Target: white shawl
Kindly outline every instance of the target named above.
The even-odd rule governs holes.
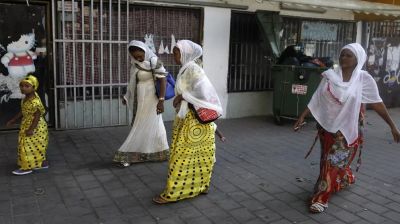
[[[336,70],[330,69],[322,73],[323,78],[312,98],[308,106],[313,116],[322,127],[329,132],[334,133],[341,131],[349,145],[355,142],[358,137],[358,125],[360,109],[362,103],[375,103],[382,102],[379,93],[376,82],[367,71],[361,70],[366,60],[366,54],[361,45],[357,43],[353,43],[345,46],[340,50],[350,49],[357,59],[357,65],[353,72],[349,82],[343,82],[342,71],[340,65]]]
[[[196,107],[201,107],[211,109],[216,111],[221,115],[223,111],[219,98],[215,89],[209,80],[204,71],[195,61],[195,60],[200,58],[202,54],[202,49],[200,45],[188,40],[181,40],[177,42],[176,47],[180,50],[182,67],[178,73],[175,88],[176,94],[182,94],[183,100],[178,113],[178,117],[183,118],[185,117],[188,111],[188,103],[192,104]]]
[[[136,91],[137,73],[139,70],[143,70],[152,71],[155,77],[160,78],[165,77],[167,73],[161,62],[159,61],[157,56],[152,52],[146,44],[140,41],[134,40],[129,43],[128,47],[135,46],[141,49],[145,52],[145,57],[143,62],[137,61],[135,58],[131,57],[131,64],[129,72],[130,73],[129,78],[129,82],[127,87],[127,91],[124,97],[130,110],[133,111],[134,99]]]

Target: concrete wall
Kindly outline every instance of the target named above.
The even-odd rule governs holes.
[[[235,5],[246,6],[249,8],[244,11],[249,11],[253,12],[258,10],[275,11],[279,11],[281,15],[289,16],[310,18],[319,19],[345,20],[354,20],[354,15],[352,11],[338,10],[332,9],[327,11],[323,13],[311,12],[298,11],[290,10],[281,10],[280,7],[279,2],[270,1],[266,0],[223,0],[225,1],[217,0],[201,0],[205,4],[209,3],[230,4]],[[150,2],[161,5],[170,6],[191,6],[189,1],[170,1],[173,2],[181,2],[181,4],[173,3],[166,3],[167,1],[165,0],[157,3],[157,0]],[[141,0],[134,2],[144,2],[148,3],[150,1]],[[195,7],[200,7],[197,5],[192,5]],[[187,2],[189,4],[184,4],[183,2]],[[240,10],[238,9],[232,9],[235,10]]]
[[[229,59],[230,28],[231,10],[229,9],[222,8],[204,7],[204,28],[203,51],[203,64],[205,72],[216,89],[221,101],[224,110],[226,111],[228,101],[227,86]],[[223,117],[226,117],[226,113],[224,112]]]
[[[225,112],[228,103],[227,82],[228,74],[229,52],[230,24],[231,14],[231,10],[226,8],[204,7],[203,44],[203,65],[204,69],[209,79],[216,89],[221,101],[224,111],[223,118],[227,117]],[[172,106],[172,99],[165,102],[165,111],[163,114],[163,120],[168,121],[175,119],[175,110]]]
[[[265,91],[261,92],[249,92],[229,93],[229,99],[226,111],[226,118],[235,118],[251,116],[272,115],[272,103],[273,91]]]
[[[224,111],[223,118],[234,118],[252,116],[268,115],[272,114],[272,91],[228,93],[227,87],[229,60],[230,27],[231,13],[232,9],[228,8],[204,7],[203,36],[203,63],[205,72],[216,89],[221,101]],[[281,11],[281,15],[313,18],[353,20],[353,14],[350,12],[344,12],[333,10],[323,13],[311,13],[305,12],[280,10],[279,6],[276,2],[262,1],[229,0],[225,3],[232,4],[245,5],[249,6],[248,11],[264,10],[273,11]],[[128,119],[125,107],[120,109],[119,114],[118,109],[114,109],[112,119],[110,117],[108,108],[103,110],[103,116],[97,111],[101,111],[99,102],[96,101],[94,106],[96,107],[95,122],[96,126],[101,126],[101,116],[105,125],[110,125],[118,123],[118,115],[122,123]],[[172,100],[165,101],[165,111],[163,114],[163,120],[168,121],[175,119],[175,110],[172,106]],[[77,119],[77,123],[83,122],[83,116],[90,127],[91,121],[88,112],[83,113],[83,105],[78,103],[77,108],[80,115]],[[61,127],[65,127],[67,122],[69,127],[74,126],[74,119],[70,115],[67,120],[64,116],[66,109],[61,107],[60,110],[62,124]],[[67,112],[69,115],[73,114],[72,107],[69,107]],[[91,102],[87,102],[86,108],[92,108]],[[172,6],[177,4],[165,4],[165,2],[160,5]],[[208,2],[215,2],[220,3],[220,1],[209,0]],[[116,101],[111,104],[117,105]],[[154,0],[153,4],[158,4]],[[104,102],[108,104],[111,102]]]

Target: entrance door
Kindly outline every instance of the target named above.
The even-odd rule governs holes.
[[[6,127],[7,121],[20,111],[21,98],[24,98],[19,89],[19,81],[30,72],[38,78],[40,85],[37,91],[43,103],[48,110],[49,107],[49,92],[49,87],[50,79],[48,61],[48,35],[50,32],[47,25],[49,4],[45,2],[41,3],[37,1],[33,4],[27,5],[26,0],[19,3],[15,1],[8,3],[0,3],[0,77],[0,130],[18,128],[18,124],[12,127]],[[21,58],[31,59],[23,63],[19,63]],[[48,113],[45,118],[49,121],[52,113]]]

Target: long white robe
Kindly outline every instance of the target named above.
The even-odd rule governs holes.
[[[137,107],[135,119],[131,130],[125,141],[118,150],[114,159],[117,162],[128,162],[130,163],[146,161],[159,161],[166,160],[167,158],[169,146],[168,145],[166,132],[161,113],[157,115],[156,110],[158,99],[155,93],[155,89],[153,75],[150,71],[138,70],[136,75],[138,81],[136,85],[137,103]],[[133,102],[126,102],[130,104]]]

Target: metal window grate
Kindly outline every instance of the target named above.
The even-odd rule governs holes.
[[[161,40],[165,46],[171,46],[171,35],[173,34],[176,40],[183,39],[190,39],[199,43],[200,35],[200,23],[201,13],[199,9],[176,8],[136,5],[132,4],[127,1],[118,0],[114,1],[98,0],[57,1],[53,0],[53,18],[54,58],[56,106],[56,128],[74,128],[97,127],[115,125],[121,125],[130,123],[126,108],[120,103],[122,95],[125,91],[129,77],[130,58],[127,51],[127,44],[131,39],[144,40],[145,34],[152,34],[155,48],[158,52]],[[160,58],[171,73],[176,74],[179,67],[174,63],[172,54],[160,54]]]
[[[229,66],[228,83],[228,92],[257,91],[267,90],[271,89],[271,77],[270,68],[271,62],[266,58],[260,44],[262,43],[261,36],[256,20],[255,14],[251,13],[243,13],[233,12],[231,17],[230,46]]]
[[[369,29],[369,33],[371,38],[393,37],[399,37],[400,35],[400,21],[396,20],[398,21],[385,21],[367,22],[367,24]]]
[[[258,28],[255,14],[234,12],[231,19],[231,35],[229,65],[228,88],[228,92],[253,91],[268,90],[272,89],[271,65],[270,56],[263,52],[260,44],[263,43],[261,39],[259,28]],[[283,17],[283,34],[281,38],[281,50],[292,44],[302,43],[312,54],[308,56],[317,57],[329,57],[337,63],[340,49],[345,45],[355,41],[356,26],[354,22],[341,22],[310,20],[304,20],[297,18]],[[334,30],[332,39],[326,40],[318,34],[312,35],[305,35],[302,37],[302,23],[315,23],[323,27],[333,27]]]
[[[283,20],[284,27],[283,28],[283,35],[281,39],[281,49],[284,50],[288,46],[293,45],[298,43],[302,43],[304,47],[310,49],[313,54],[308,56],[317,57],[330,57],[336,63],[338,63],[339,52],[342,47],[349,43],[353,43],[355,39],[356,29],[356,24],[353,22],[320,21],[318,20],[305,20],[297,18],[288,17],[284,17]],[[335,38],[330,40],[326,40],[319,32],[314,35],[302,35],[302,23],[309,23],[316,24],[327,27],[331,26],[336,32]]]

